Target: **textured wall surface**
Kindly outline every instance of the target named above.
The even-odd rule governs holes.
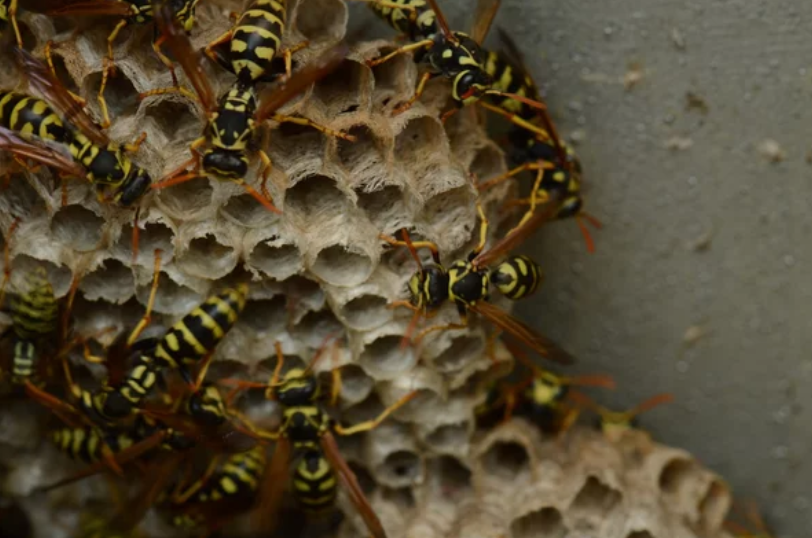
[[[510,30],[524,52],[564,134],[575,139],[584,166],[589,209],[603,220],[606,228],[596,235],[598,253],[588,255],[572,222],[550,226],[531,250],[549,271],[541,299],[519,310],[579,356],[581,370],[612,373],[621,387],[608,399],[618,406],[627,406],[659,391],[673,391],[677,402],[643,417],[646,425],[662,442],[688,449],[728,479],[738,497],[759,501],[778,536],[801,538],[812,528],[812,359],[807,355],[812,343],[812,296],[810,232],[810,152],[812,148],[812,39],[809,34],[812,4],[795,0],[668,1],[664,0],[504,0],[496,25]],[[468,0],[441,1],[454,28],[466,28]],[[763,143],[773,139],[778,149]]]

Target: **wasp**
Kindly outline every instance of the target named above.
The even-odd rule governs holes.
[[[409,100],[395,108],[393,115],[402,114],[420,99],[429,80],[438,76],[451,80],[452,86],[451,96],[457,107],[443,114],[442,118],[444,122],[459,109],[479,102],[483,96],[499,96],[521,102],[531,108],[546,109],[543,104],[521,95],[505,93],[496,88],[494,80],[484,68],[486,55],[481,45],[487,35],[500,4],[501,0],[481,0],[477,3],[474,26],[470,35],[460,32],[452,32],[436,0],[402,0],[397,8],[389,7],[388,3],[370,2],[370,7],[396,29],[404,32],[413,39],[419,39],[410,44],[398,48],[386,55],[367,62],[369,66],[377,66],[401,54],[413,52],[415,61],[427,66],[428,70],[421,76],[414,94]],[[514,124],[540,134],[544,133],[539,127],[518,116],[497,109],[496,112],[505,116]]]
[[[137,151],[146,134],[142,134],[134,143],[121,146],[112,142],[83,110],[63,85],[54,78],[45,64],[22,49],[15,48],[16,56],[32,87],[48,101],[13,92],[0,92],[0,148],[9,152],[19,159],[31,159],[45,165],[54,167],[66,176],[84,177],[96,187],[100,200],[109,199],[123,207],[130,207],[144,195],[152,181],[147,171],[133,163],[125,154]],[[48,102],[54,104],[64,115],[66,124]],[[67,149],[67,154],[56,147]]]
[[[276,400],[282,408],[282,424],[274,431],[254,429],[260,438],[276,442],[274,452],[261,481],[257,502],[253,512],[255,525],[266,533],[272,530],[288,480],[291,458],[301,458],[294,472],[293,485],[295,496],[305,509],[314,510],[324,508],[334,497],[337,482],[343,486],[368,527],[370,534],[376,538],[384,538],[386,534],[380,521],[367,501],[353,472],[341,455],[334,434],[346,436],[374,429],[393,412],[414,398],[416,392],[408,393],[372,420],[346,427],[333,421],[321,404],[323,390],[312,369],[322,350],[316,355],[307,368],[295,367],[281,375],[284,358],[281,345],[276,342],[277,363],[272,376],[267,384],[235,380],[221,380],[241,388],[263,388],[267,398]]]
[[[122,29],[129,25],[149,23],[154,17],[152,0],[46,0],[49,5],[44,11],[51,16],[82,16],[103,15],[120,18],[118,22],[107,38],[107,54],[103,62],[102,79],[97,98],[103,118],[102,128],[110,127],[110,118],[104,93],[109,77],[115,73],[115,64],[113,52],[113,45]],[[186,32],[190,32],[194,26],[195,9],[199,0],[170,0],[168,4],[174,18]],[[173,63],[161,50],[164,38],[156,28],[152,46],[155,53],[170,71],[174,85],[178,86]]]
[[[282,49],[281,44],[286,22],[286,2],[282,0],[254,0],[241,15],[233,27],[207,45],[204,53],[216,63],[235,75],[242,85],[248,86],[259,81],[272,80],[276,78],[274,61],[281,54],[284,59],[286,77],[290,77],[292,66],[292,54],[308,45],[306,41],[288,49]]]
[[[482,191],[505,181],[526,171],[535,172],[536,178],[529,198],[515,201],[515,205],[530,205],[524,217],[528,219],[537,205],[545,203],[552,193],[559,193],[563,201],[555,215],[555,219],[574,218],[582,233],[589,251],[594,252],[594,243],[585,221],[597,228],[603,227],[600,222],[585,211],[582,193],[582,169],[580,161],[570,146],[561,140],[553,123],[545,110],[535,109],[518,100],[506,96],[490,95],[487,102],[481,102],[482,107],[506,116],[510,119],[517,117],[534,124],[541,123],[542,132],[515,127],[507,136],[512,148],[511,157],[518,165],[504,174],[480,183],[477,188]],[[500,37],[504,45],[504,52],[487,51],[483,67],[493,78],[495,87],[503,92],[525,96],[540,102],[539,90],[525,65],[523,56],[513,41],[504,31],[499,31]]]
[[[566,432],[576,421],[580,413],[580,408],[573,400],[573,387],[598,387],[614,389],[616,384],[611,377],[603,375],[565,376],[556,374],[535,364],[519,349],[509,343],[506,343],[513,356],[518,359],[528,372],[524,379],[511,386],[503,383],[495,384],[488,390],[486,400],[475,409],[478,425],[487,427],[499,422],[508,421],[514,415],[525,417],[539,427],[544,433],[559,434]]]
[[[597,415],[596,425],[608,440],[616,443],[626,432],[639,428],[638,416],[643,413],[663,404],[673,402],[673,395],[668,393],[658,394],[642,402],[633,408],[625,411],[613,411],[597,404],[587,396],[579,393],[572,395],[581,407],[592,409]]]
[[[465,259],[455,261],[447,268],[441,264],[439,250],[435,243],[428,241],[412,242],[405,229],[402,241],[381,233],[381,239],[393,246],[407,247],[418,265],[418,270],[411,277],[408,284],[410,299],[393,302],[392,307],[402,306],[411,309],[415,313],[404,340],[408,341],[410,331],[420,316],[433,317],[442,305],[449,301],[456,305],[460,318],[460,323],[438,325],[425,329],[415,339],[416,344],[429,333],[440,330],[459,329],[468,327],[468,313],[473,312],[486,318],[499,329],[513,336],[544,357],[557,362],[568,364],[574,360],[567,352],[502,309],[488,302],[491,282],[507,297],[514,300],[526,297],[537,290],[542,274],[541,268],[527,256],[511,256],[492,267],[489,266],[504,257],[549,218],[557,208],[554,200],[546,208],[513,228],[505,237],[489,249],[485,249],[489,224],[481,205],[477,203],[477,209],[480,219],[479,243]],[[434,263],[424,267],[416,251],[419,247],[429,249]]]
[[[262,163],[262,195],[245,181],[249,166],[247,151],[254,140],[259,127],[267,119],[310,126],[328,135],[351,140],[355,137],[326,128],[305,118],[285,116],[275,113],[278,109],[311,85],[337,68],[347,53],[347,47],[339,46],[326,53],[318,65],[307,67],[288,80],[278,89],[258,97],[253,85],[239,80],[218,102],[201,65],[200,56],[192,47],[187,36],[177,27],[171,16],[171,10],[164,4],[155,15],[167,45],[193,86],[198,99],[206,113],[208,120],[204,135],[191,144],[192,158],[152,187],[158,189],[168,187],[200,176],[201,166],[204,175],[232,181],[238,184],[267,209],[279,213],[265,187],[272,164],[267,154],[261,148],[256,151]],[[147,91],[141,97],[177,91],[176,87]],[[211,146],[201,155],[198,150],[206,145]],[[194,170],[185,172],[191,164]]]

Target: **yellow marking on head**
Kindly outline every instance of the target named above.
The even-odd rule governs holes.
[[[442,58],[447,59],[449,59],[453,57],[454,53],[452,49],[445,49],[442,53]]]

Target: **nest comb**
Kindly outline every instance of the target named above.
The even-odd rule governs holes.
[[[336,360],[319,363],[322,369],[340,368],[343,380],[340,405],[345,420],[361,419],[414,388],[420,395],[378,429],[342,444],[342,451],[361,477],[374,488],[373,503],[392,536],[562,536],[578,527],[578,506],[592,507],[592,489],[608,493],[617,514],[637,514],[652,526],[594,536],[627,538],[662,537],[663,522],[690,514],[689,523],[718,529],[718,514],[686,500],[685,514],[660,510],[645,517],[643,506],[632,505],[634,466],[625,463],[618,448],[582,433],[564,447],[541,441],[506,427],[475,441],[473,407],[482,397],[477,388],[511,359],[500,346],[489,357],[485,331],[475,324],[465,331],[445,332],[427,339],[419,352],[398,348],[411,313],[387,309],[389,301],[403,297],[413,266],[405,252],[386,252],[377,236],[406,226],[437,242],[445,259],[453,259],[471,247],[476,225],[474,175],[484,178],[506,171],[502,153],[471,114],[457,114],[444,126],[437,118],[448,103],[448,87],[441,80],[431,84],[421,102],[402,115],[391,117],[392,108],[412,95],[418,72],[408,56],[371,69],[363,62],[393,45],[381,41],[355,44],[341,68],[281,110],[357,136],[356,143],[335,140],[312,130],[270,126],[271,191],[282,215],[270,214],[235,184],[202,178],[152,193],[143,200],[140,221],[142,250],[131,266],[132,214],[97,202],[91,187],[75,180],[67,185],[67,205],[62,204],[62,187],[47,170],[16,173],[0,196],[0,228],[7,231],[14,217],[23,218],[9,245],[14,279],[37,263],[46,266],[58,297],[65,295],[74,276],[81,280],[73,312],[77,330],[88,335],[110,326],[126,329],[142,314],[152,276],[152,251],[162,249],[163,259],[153,324],[169,326],[216,289],[239,279],[252,281],[249,302],[239,322],[217,349],[212,372],[254,367],[273,355],[275,341],[281,341],[286,355],[307,362],[328,334],[343,333],[348,344]],[[170,76],[148,46],[152,30],[134,25],[121,35],[114,48],[118,71],[106,92],[112,120],[111,139],[123,143],[146,131],[147,139],[134,159],[157,179],[188,158],[188,145],[202,132],[203,116],[194,101],[172,93],[137,101],[139,92],[170,85]],[[42,411],[32,402],[21,402],[0,409],[0,459],[3,496],[20,498],[39,536],[70,536],[80,509],[109,495],[102,480],[93,479],[43,499],[25,497],[36,487],[72,473],[78,467],[48,444],[41,425]],[[20,21],[27,47],[39,55],[47,39],[61,43],[53,53],[60,78],[99,116],[96,102],[109,23],[72,36],[72,27],[27,12]],[[309,40],[311,45],[293,57],[296,63],[306,63],[345,37],[347,6],[340,0],[291,0],[285,46]],[[242,10],[236,1],[201,2],[192,40],[201,47],[228,28],[228,12]],[[528,474],[511,490],[491,455],[503,440],[523,447]],[[548,461],[539,451],[562,459],[555,481],[577,470],[568,483],[570,497],[552,498],[560,482],[537,480]],[[612,479],[590,478],[589,465],[597,457],[584,447],[613,458]],[[8,88],[26,91],[9,54],[0,54],[0,70]],[[510,189],[508,184],[488,191],[482,201],[493,217]],[[349,504],[341,500],[348,520],[341,536],[364,535]],[[216,67],[207,69],[220,93],[234,80]],[[434,321],[455,321],[456,311],[449,306]],[[708,488],[714,483],[707,473],[691,463]],[[255,184],[257,167],[253,166],[247,182]],[[516,506],[503,506],[506,499],[522,499]],[[659,447],[652,454],[673,453]],[[683,453],[676,461],[693,461]]]

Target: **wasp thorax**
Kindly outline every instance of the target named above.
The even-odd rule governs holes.
[[[461,302],[467,304],[473,304],[481,300],[487,300],[489,296],[489,285],[490,283],[489,272],[487,268],[475,268],[470,262],[462,260],[458,260],[448,269],[449,285],[449,296],[452,300]]]
[[[213,149],[206,152],[203,158],[202,163],[203,169],[208,173],[219,177],[228,178],[240,179],[244,178],[248,171],[248,160],[244,153],[219,149]]]
[[[311,404],[319,395],[319,386],[316,379],[312,375],[306,374],[303,369],[298,368],[287,371],[281,386],[276,393],[280,404],[284,406],[298,406]]]

